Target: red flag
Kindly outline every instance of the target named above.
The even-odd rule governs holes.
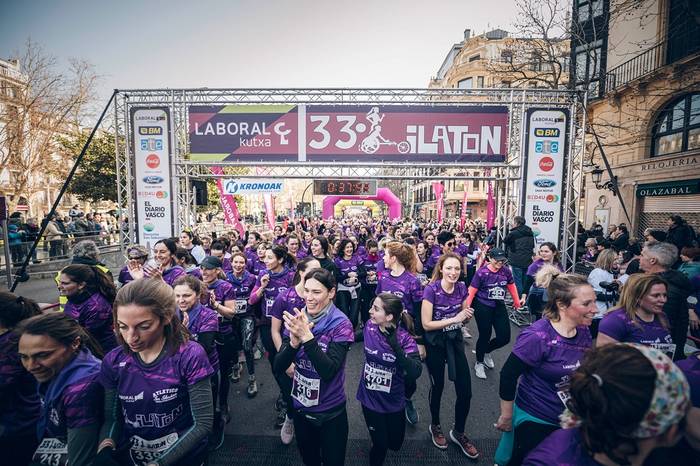
[[[217,178],[216,182],[220,197],[220,201],[225,217],[225,223],[234,226],[238,232],[242,235],[245,233],[245,228],[239,220],[239,213],[235,199],[232,195],[225,194],[223,186],[223,182],[221,178]],[[224,173],[222,167],[218,166],[213,166],[209,168],[212,174],[221,175]]]

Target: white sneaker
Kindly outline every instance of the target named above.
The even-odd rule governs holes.
[[[484,356],[484,360],[483,362],[486,367],[490,369],[493,369],[495,366],[494,362],[490,354],[485,354]]]
[[[487,377],[486,376],[484,363],[479,363],[478,361],[475,365],[475,376],[481,379],[486,379]]]
[[[289,445],[293,441],[294,435],[294,425],[292,420],[287,416],[285,419],[284,423],[281,428],[280,434],[281,440],[284,445]]]

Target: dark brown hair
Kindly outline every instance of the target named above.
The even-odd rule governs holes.
[[[403,322],[404,326],[411,335],[415,337],[415,325],[412,316],[404,310],[403,303],[399,297],[389,292],[384,292],[377,295],[377,298],[381,300],[385,313],[393,316],[393,322],[398,326],[399,322]]]
[[[18,335],[28,334],[33,335],[45,335],[55,340],[65,347],[70,347],[73,342],[78,338],[80,342],[79,349],[86,348],[95,356],[99,358],[103,358],[103,352],[98,342],[74,319],[61,312],[51,312],[46,314],[34,316],[19,323],[15,330]]]
[[[41,314],[41,310],[36,302],[28,298],[22,296],[18,296],[8,291],[0,291],[0,325],[7,329],[12,329],[19,323],[24,320]]]
[[[86,289],[92,294],[98,292],[104,296],[111,304],[114,300],[116,295],[116,289],[113,282],[113,279],[100,269],[94,266],[79,264],[72,264],[62,269],[60,273],[68,276],[73,281],[79,283],[83,282],[86,283]]]

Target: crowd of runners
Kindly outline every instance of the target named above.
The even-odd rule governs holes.
[[[95,245],[85,240],[74,247],[73,262],[56,276],[61,297],[60,310],[43,310],[29,297],[0,292],[0,452],[7,465],[204,465],[210,452],[223,446],[226,423],[244,421],[228,403],[231,383],[246,381],[246,395],[252,399],[259,392],[256,371],[272,370],[279,394],[274,407],[282,444],[295,442],[305,465],[344,465],[348,435],[347,403],[360,403],[371,442],[370,465],[383,465],[388,451],[402,448],[407,423],[417,425],[420,414],[430,418],[425,437],[439,450],[452,445],[472,460],[480,457],[479,433],[464,431],[473,397],[471,377],[499,379],[500,415],[493,423],[503,433],[493,463],[500,465],[627,465],[696,464],[700,455],[700,353],[686,353],[677,315],[669,315],[670,284],[664,273],[678,261],[679,249],[671,243],[650,242],[642,249],[641,269],[626,276],[612,306],[599,307],[607,291],[583,276],[563,272],[553,243],[523,243],[524,236],[510,235],[499,248],[492,232],[451,224],[356,217],[331,220],[303,219],[276,226],[272,232],[248,231],[203,236],[187,231],[149,246],[132,245],[116,281],[100,262]],[[532,315],[532,323],[518,335],[503,367],[497,368],[492,355],[511,342],[511,312]],[[352,345],[363,349],[364,363],[361,379],[346,383],[345,361]],[[429,413],[416,412],[414,397],[422,370],[429,374]],[[441,396],[447,384],[457,396],[447,419],[441,419]],[[476,364],[468,364],[464,342],[476,339]],[[531,265],[509,264],[518,246]],[[474,318],[479,333],[472,337],[465,324]],[[262,368],[256,354],[261,346],[268,361]]]

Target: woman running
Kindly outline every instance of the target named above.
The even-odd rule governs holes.
[[[563,272],[563,269],[559,261],[560,259],[560,255],[556,246],[550,242],[544,242],[539,247],[537,256],[539,257],[527,268],[525,280],[523,284],[523,290],[528,294],[531,287],[534,282],[535,276],[542,266],[547,265],[553,265]]]
[[[349,320],[332,302],[335,294],[335,284],[333,275],[325,269],[314,269],[307,274],[304,291],[306,306],[303,310],[284,314],[285,327],[289,333],[289,337],[285,337],[280,351],[275,360],[274,371],[283,375],[294,362],[294,371],[291,396],[294,408],[298,415],[294,416],[295,432],[300,453],[305,465],[344,465],[348,431],[348,423],[344,387],[346,355],[354,338],[353,328]]]
[[[511,295],[516,309],[521,307],[520,301],[511,270],[504,265],[507,261],[505,252],[499,248],[493,248],[488,252],[489,264],[478,269],[469,287],[468,306],[473,306],[479,335],[476,345],[476,355],[475,374],[478,378],[486,379],[485,366],[492,370],[495,366],[491,352],[508,344],[510,340],[510,324],[504,300],[507,289]],[[495,332],[495,338],[491,339],[492,328]]]
[[[450,440],[459,446],[462,452],[471,459],[478,458],[479,453],[476,447],[465,434],[465,427],[470,408],[471,398],[471,383],[469,367],[464,350],[463,338],[461,330],[462,324],[474,315],[467,303],[467,286],[460,280],[462,264],[460,256],[453,253],[447,253],[441,256],[435,267],[431,283],[424,289],[421,313],[421,317],[425,333],[426,361],[431,382],[429,400],[432,421],[429,429],[433,444],[440,449],[446,449],[448,445],[447,440],[442,432],[440,420],[440,405],[444,382],[445,365],[447,364],[449,380],[454,382],[456,394],[456,401],[454,409],[455,423],[449,434]]]
[[[376,290],[378,279],[377,266],[382,260],[378,252],[378,246],[376,241],[370,239],[365,243],[366,253],[363,257],[362,266],[365,270],[365,277],[361,279],[360,304],[360,319],[363,326],[369,319],[369,310],[372,305],[376,295]]]
[[[669,332],[667,319],[663,311],[663,307],[667,300],[667,283],[657,275],[633,274],[623,288],[618,307],[608,312],[601,321],[598,336],[596,340],[596,346],[620,342],[638,343],[653,347],[672,357],[676,349]]]
[[[172,289],[159,280],[136,280],[119,290],[114,305],[114,320],[117,324],[119,345],[104,358],[100,375],[100,381],[105,390],[104,403],[105,422],[101,431],[97,457],[100,465],[176,465],[180,466],[203,465],[207,455],[207,436],[212,428],[213,418],[211,380],[214,371],[202,346],[188,338],[188,333],[177,317],[175,295]]]
[[[23,466],[29,464],[38,444],[37,439],[36,426],[39,419],[41,406],[37,388],[37,381],[22,364],[18,352],[19,336],[14,330],[22,321],[41,314],[40,308],[33,300],[5,291],[0,291],[0,448],[3,460],[9,465]]]
[[[97,268],[86,265],[75,264],[65,267],[61,272],[58,287],[62,295],[67,297],[68,301],[65,306],[64,313],[68,316],[76,319],[99,344],[103,351],[109,351],[117,346],[111,314],[113,301],[116,294],[116,290],[110,277]]]
[[[386,269],[381,275],[377,284],[376,293],[390,292],[400,298],[405,310],[414,318],[414,322],[419,322],[422,296],[422,287],[417,277],[413,274],[416,257],[412,248],[397,241],[392,241],[386,245],[383,263]],[[406,403],[405,412],[407,421],[414,426],[419,420],[419,416],[411,399],[417,388],[415,380],[408,380],[406,384]],[[425,351],[421,338],[423,334],[422,325],[418,324],[416,328],[417,341],[419,352],[423,355]]]
[[[349,319],[355,328],[357,324],[359,311],[361,284],[361,280],[365,278],[366,273],[362,264],[363,260],[359,255],[355,254],[355,245],[350,239],[344,239],[340,241],[338,254],[334,262],[340,273],[340,280],[338,287],[336,302],[338,307]]]
[[[265,260],[266,270],[258,275],[255,286],[249,298],[249,304],[255,304],[261,301],[262,319],[259,329],[262,342],[265,349],[268,353],[269,363],[273,366],[277,350],[272,339],[271,326],[272,309],[276,298],[280,293],[285,293],[293,284],[294,273],[292,269],[295,263],[295,259],[288,252],[285,246],[275,245],[266,252]],[[276,405],[278,411],[276,426],[281,427],[286,419],[286,408],[281,390]]]
[[[161,279],[171,287],[176,279],[186,274],[184,268],[177,264],[176,260],[177,244],[173,239],[168,238],[157,241],[154,246],[154,259],[153,263],[149,262],[143,265],[136,263],[137,264],[128,263],[128,270],[134,280],[137,280],[146,277]]]
[[[101,351],[94,339],[72,318],[62,313],[50,313],[33,317],[22,322],[15,330],[20,337],[18,347],[19,357],[26,370],[34,376],[39,384],[39,395],[41,399],[41,412],[35,427],[39,444],[30,464],[68,466],[90,466],[93,461],[102,418],[102,405],[103,391],[98,381]]]
[[[185,230],[180,234],[179,241],[180,246],[187,250],[192,256],[198,264],[206,257],[206,253],[204,249],[201,244],[201,241],[190,231]]]
[[[219,409],[215,416],[214,431],[215,443],[208,446],[212,449],[218,449],[223,443],[225,425],[230,422],[230,413],[228,403],[231,377],[233,365],[237,363],[238,352],[232,320],[236,311],[236,304],[233,287],[229,282],[220,278],[223,274],[221,261],[217,257],[207,256],[199,263],[207,293],[202,296],[202,304],[207,305],[219,314],[219,328],[217,342],[218,359],[220,364],[219,391]]]
[[[255,371],[254,345],[256,324],[254,307],[248,304],[249,299],[255,285],[256,277],[246,270],[246,258],[243,253],[237,252],[232,255],[232,272],[227,274],[227,279],[233,287],[233,297],[235,301],[235,315],[231,322],[236,343],[236,354],[234,358],[231,378],[235,383],[240,380],[241,367],[237,357],[238,353],[242,350],[244,354],[248,376],[247,397],[252,398],[257,395],[258,388]]]
[[[528,466],[571,465],[589,466],[606,465],[642,465],[656,449],[670,447],[677,443],[683,432],[689,405],[689,389],[683,373],[661,351],[639,344],[607,345],[590,352],[573,374],[570,381],[568,407],[561,418],[562,429],[554,431],[528,455],[523,464]],[[675,463],[666,455],[662,464],[691,464],[694,459],[692,454]]]
[[[322,268],[330,271],[334,276],[336,283],[340,280],[340,276],[339,271],[333,260],[330,256],[328,239],[323,236],[316,236],[311,242],[309,248],[309,254],[318,260]]]
[[[292,286],[285,292],[279,294],[276,298],[271,311],[271,334],[276,350],[279,351],[282,345],[284,332],[283,325],[283,317],[285,311],[293,314],[294,309],[303,309],[305,303],[303,299],[305,278],[308,272],[314,269],[320,268],[319,261],[311,257],[306,257],[297,264]],[[287,408],[286,415],[280,434],[282,442],[286,445],[290,444],[294,437],[293,410],[290,394],[292,383],[289,373],[293,373],[293,366],[284,374],[274,374],[282,392]]]
[[[561,274],[553,278],[548,288],[549,297],[544,317],[521,332],[501,372],[499,392],[501,400],[501,413],[496,424],[496,428],[504,432],[496,454],[496,463],[500,465],[519,465],[531,450],[550,433],[558,428],[558,420],[566,405],[567,396],[566,388],[568,381],[592,343],[588,326],[595,313],[595,293],[585,279],[579,276]]]
[[[422,371],[422,364],[415,340],[410,333],[413,329],[413,323],[409,314],[404,311],[401,299],[390,293],[381,293],[375,300],[370,312],[371,318],[363,330],[365,359],[364,372],[357,391],[357,400],[361,403],[365,420],[372,442],[370,453],[370,466],[378,466],[383,464],[388,450],[398,451],[403,443],[405,432],[405,379],[417,380]],[[398,324],[403,321],[403,328]]]

